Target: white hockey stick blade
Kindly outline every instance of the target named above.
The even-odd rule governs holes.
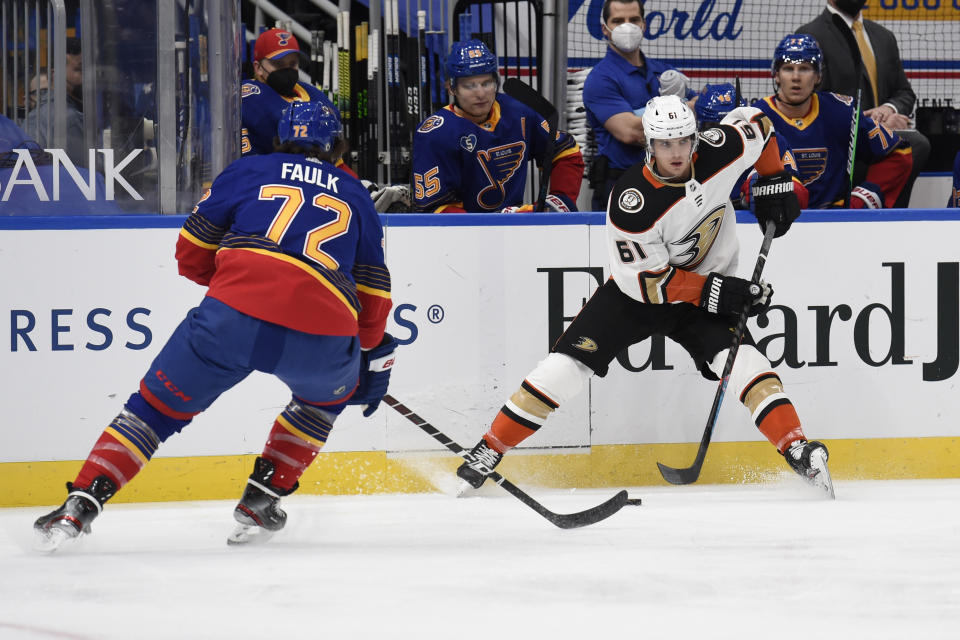
[[[260,527],[252,525],[237,524],[234,530],[227,539],[227,544],[232,546],[237,545],[256,545],[265,543],[273,536],[275,532],[269,531]]]

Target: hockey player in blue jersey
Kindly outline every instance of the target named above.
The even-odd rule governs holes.
[[[804,34],[792,34],[785,37],[775,49],[773,61],[773,77],[778,93],[753,103],[772,119],[775,129],[789,141],[803,183],[809,193],[809,208],[828,208],[842,206],[850,184],[848,169],[850,133],[854,115],[853,99],[849,96],[815,91],[821,79],[822,54],[816,39]],[[881,124],[859,112],[856,153],[868,161],[867,176],[852,189],[849,208],[888,208],[893,206],[908,180],[912,164],[912,154],[908,143]]]
[[[694,108],[699,130],[703,131],[717,126],[729,112],[735,108],[747,106],[746,100],[739,95],[735,86],[731,83],[721,83],[719,84],[706,84],[700,92],[695,103]],[[794,179],[793,189],[801,208],[807,208],[809,195],[799,178],[797,166],[788,142],[781,134],[774,132],[784,168]],[[736,208],[747,208],[751,205],[750,186],[756,182],[758,175],[755,170],[751,170],[738,182],[731,194],[731,200]]]
[[[291,32],[281,29],[268,29],[258,36],[254,48],[254,79],[245,81],[241,86],[241,155],[272,154],[279,120],[282,113],[292,102],[317,102],[332,110],[339,117],[339,112],[326,95],[318,89],[309,84],[299,82],[299,67],[301,54],[298,42]],[[336,166],[356,178],[355,173],[338,158]]]
[[[416,209],[431,212],[491,212],[532,210],[532,204],[523,204],[528,162],[533,158],[541,162],[548,143],[548,126],[545,120],[531,108],[498,91],[500,80],[496,56],[478,39],[454,44],[446,62],[447,87],[454,103],[425,119],[415,132],[413,147],[414,203]],[[549,192],[546,201],[547,210],[562,212],[575,211],[583,174],[583,159],[575,139],[566,132],[557,132]]]
[[[205,297],[173,332],[118,415],[104,429],[72,483],[65,504],[34,522],[40,548],[48,551],[87,532],[105,503],[143,469],[163,442],[180,431],[224,393],[256,370],[273,375],[288,387],[293,396],[275,420],[233,517],[240,523],[228,542],[245,543],[283,528],[287,517],[278,502],[298,488],[298,481],[323,446],[337,417],[348,403],[366,405],[364,416],[372,414],[387,390],[396,341],[384,330],[390,308],[390,274],[384,262],[382,227],[364,186],[331,164],[343,148],[339,118],[323,104],[295,102],[281,117],[276,153],[237,159],[216,178],[182,226],[175,250],[180,274],[208,288]]]

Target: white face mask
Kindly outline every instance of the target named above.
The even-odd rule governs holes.
[[[610,41],[616,48],[625,53],[631,53],[639,49],[643,35],[643,29],[638,25],[629,22],[625,22],[616,26],[615,28],[611,30]]]

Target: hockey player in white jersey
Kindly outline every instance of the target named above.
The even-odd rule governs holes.
[[[535,433],[555,409],[578,393],[591,374],[603,377],[618,352],[657,333],[670,338],[685,348],[705,378],[718,381],[723,369],[739,313],[748,305],[753,316],[769,306],[773,288],[734,276],[738,257],[735,214],[728,195],[741,174],[753,166],[760,176],[753,190],[757,219],[764,230],[769,222],[776,226],[775,237],[785,234],[800,211],[789,174],[784,171],[770,121],[761,111],[747,106],[733,110],[718,126],[698,134],[695,116],[687,105],[675,96],[661,96],[649,101],[642,119],[648,146],[646,163],[638,163],[624,173],[613,188],[607,206],[607,241],[612,277],[597,290],[550,351],[501,408],[490,427],[457,471],[461,479],[478,488],[507,451]],[[757,349],[749,330],[745,331],[726,392],[741,401],[749,411],[759,431],[783,454],[791,469],[832,497],[826,446],[806,438],[797,413],[768,359]]]

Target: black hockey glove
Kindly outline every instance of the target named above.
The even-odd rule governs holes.
[[[762,282],[755,284],[747,280],[732,276],[726,276],[716,273],[711,273],[706,279],[701,295],[700,306],[708,311],[722,315],[737,316],[744,310],[745,306],[749,304],[748,316],[757,315],[768,308],[773,294],[773,288],[769,284]]]
[[[398,344],[395,338],[385,332],[380,345],[362,353],[358,387],[347,403],[351,405],[367,405],[363,411],[363,416],[368,417],[376,411],[383,397],[387,393],[391,371],[395,358],[394,352]]]
[[[774,237],[781,237],[787,232],[793,222],[800,214],[800,208],[798,200],[793,188],[793,178],[785,171],[771,176],[759,176],[751,189],[752,202],[755,215],[762,230],[766,230],[768,220],[774,222],[776,227]]]

